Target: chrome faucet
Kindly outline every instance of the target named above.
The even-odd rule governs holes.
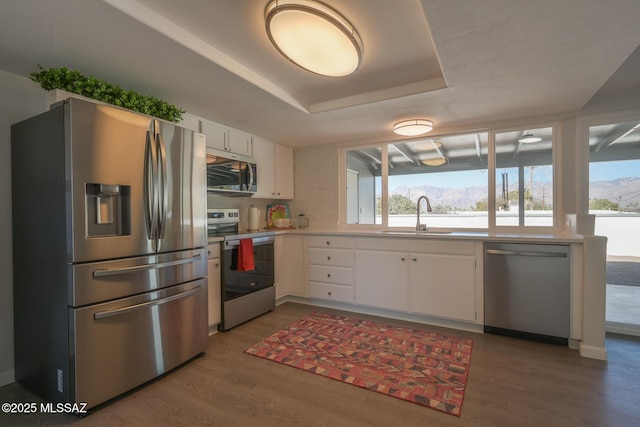
[[[424,196],[420,196],[417,202],[417,218],[416,231],[426,231],[427,229],[425,224],[421,224],[420,221],[420,203],[423,198],[426,201],[427,205],[427,212],[432,212],[432,208],[429,200],[426,196],[422,195]]]

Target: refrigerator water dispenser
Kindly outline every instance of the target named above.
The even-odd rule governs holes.
[[[97,237],[127,235],[131,234],[130,225],[131,221],[130,214],[130,187],[122,185],[88,183],[86,186],[86,205],[87,237]]]

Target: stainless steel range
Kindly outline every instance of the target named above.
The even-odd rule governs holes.
[[[207,209],[209,236],[218,236],[224,238],[221,242],[221,281],[222,321],[218,329],[225,331],[274,309],[275,305],[274,264],[274,248],[275,232],[240,232],[238,228],[240,219],[239,209]],[[251,240],[255,269],[243,271],[238,267],[238,262],[241,240]]]

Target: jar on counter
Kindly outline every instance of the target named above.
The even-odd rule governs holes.
[[[308,218],[302,213],[298,215],[297,222],[298,228],[306,228],[308,225]]]

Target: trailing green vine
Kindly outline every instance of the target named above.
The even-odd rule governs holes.
[[[128,90],[96,78],[92,76],[87,77],[76,71],[65,67],[45,69],[38,64],[40,71],[31,73],[30,79],[40,84],[42,88],[48,91],[56,89],[60,89],[97,100],[176,123],[180,121],[185,110],[156,97],[140,94],[132,90]]]

